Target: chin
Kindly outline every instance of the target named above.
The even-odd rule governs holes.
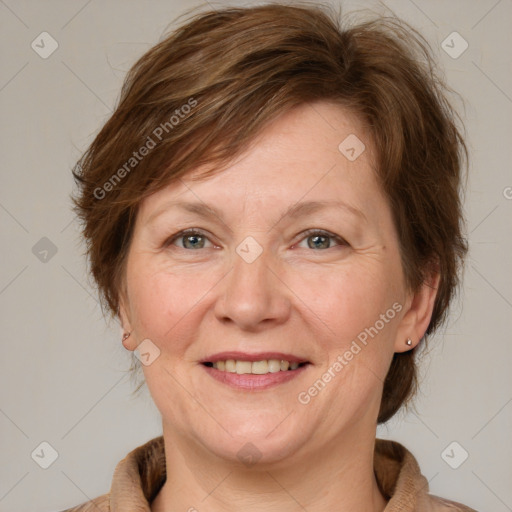
[[[242,464],[247,467],[252,467],[256,465],[261,469],[270,465],[276,465],[290,458],[297,451],[297,447],[301,444],[298,439],[291,439],[289,434],[281,436],[282,438],[269,440],[263,436],[261,438],[249,437],[242,437],[226,440],[225,444],[219,444],[218,439],[209,447],[212,452],[222,459]]]
[[[223,424],[229,434],[223,430],[221,435],[217,429],[199,433],[200,443],[211,452],[222,459],[243,464],[250,467],[257,463],[261,468],[261,464],[273,464],[281,462],[297,452],[301,446],[305,444],[310,437],[304,427],[296,424],[292,418],[293,414],[286,418],[286,414],[279,415],[270,413],[265,416],[259,413],[257,421],[254,417],[249,418],[245,416],[233,418]]]

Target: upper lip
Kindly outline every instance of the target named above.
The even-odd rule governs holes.
[[[284,360],[290,362],[295,362],[299,363],[308,362],[307,359],[290,354],[274,352],[247,353],[238,351],[230,351],[226,352],[217,353],[207,357],[199,362],[204,363],[210,362],[213,363],[220,361],[233,360],[254,362],[258,361],[275,359],[276,360]]]

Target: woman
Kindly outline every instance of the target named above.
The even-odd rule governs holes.
[[[413,456],[399,443],[376,439],[376,424],[386,422],[413,396],[416,381],[415,352],[443,321],[458,283],[458,273],[466,250],[459,194],[466,148],[440,80],[435,76],[428,47],[422,38],[396,20],[377,20],[344,29],[319,7],[266,6],[221,10],[199,15],[146,53],[129,72],[118,107],[74,170],[80,187],[75,202],[84,227],[92,273],[109,310],[122,322],[124,348],[137,354],[149,390],[162,416],[163,435],[131,451],[117,466],[109,493],[70,510],[153,511],[309,510],[419,511],[472,510],[466,506],[432,496]]]

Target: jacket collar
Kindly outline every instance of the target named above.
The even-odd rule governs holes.
[[[118,464],[115,470],[110,493],[110,512],[119,512],[127,510],[141,512],[150,512],[150,503],[156,496],[166,480],[166,470],[164,444],[163,435],[149,441],[133,450],[122,460]],[[414,512],[426,498],[428,494],[428,482],[421,473],[418,464],[413,456],[407,449],[397,442],[379,439],[375,440],[374,469],[377,481],[381,491],[389,502],[384,512]]]

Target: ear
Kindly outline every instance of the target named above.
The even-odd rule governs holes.
[[[431,320],[440,279],[440,274],[437,267],[422,284],[420,288],[415,293],[411,294],[406,304],[406,311],[401,321],[397,331],[397,338],[395,341],[395,352],[404,352],[416,347],[424,335]],[[407,338],[412,340],[412,345],[406,345]]]
[[[128,302],[123,293],[121,293],[119,300],[119,306],[118,315],[121,325],[121,337],[126,333],[131,333],[131,335],[126,339],[122,341],[123,345],[127,350],[134,351],[137,346],[137,340],[130,321],[129,307],[127,307]]]

